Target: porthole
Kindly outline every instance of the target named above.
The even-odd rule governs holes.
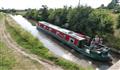
[[[74,39],[72,38],[70,38],[70,42],[73,43],[74,43]]]

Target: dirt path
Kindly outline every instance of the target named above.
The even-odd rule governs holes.
[[[5,21],[5,17],[0,23],[0,37],[7,46],[9,48],[13,50],[13,51],[17,56],[17,58],[22,58],[20,59],[19,60],[20,62],[21,59],[25,61],[21,61],[21,62],[26,63],[22,65],[27,65],[26,68],[30,68],[27,70],[63,70],[63,69],[53,64],[49,63],[45,61],[40,60],[37,56],[33,54],[27,53],[24,51],[23,52],[23,48],[19,48],[21,47],[14,41],[13,40],[9,34],[10,33],[7,33],[5,26],[4,19]],[[25,62],[30,61],[31,61],[31,60],[35,62],[36,63],[38,63],[42,65],[43,69],[36,68],[40,66],[33,65],[35,64],[30,63],[30,66],[26,64],[29,64]],[[27,58],[27,60],[24,60],[23,58]],[[20,69],[14,69],[17,70],[22,70]],[[7,20],[9,19],[8,17]]]

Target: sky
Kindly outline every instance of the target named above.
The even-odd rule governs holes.
[[[66,6],[70,7],[68,6],[76,7],[78,4],[79,0],[0,0],[0,9],[1,7],[6,8],[10,8],[21,9],[32,8],[36,8],[37,9],[41,8],[42,5],[47,5],[49,9],[50,8],[61,8],[66,5]],[[80,4],[83,5],[91,6],[92,8],[96,8],[100,6],[102,5],[100,4],[104,4],[106,6],[112,1],[110,0],[80,0]]]

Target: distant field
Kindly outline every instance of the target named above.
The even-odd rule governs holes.
[[[26,11],[16,11],[16,14],[23,15],[27,14],[26,13]]]

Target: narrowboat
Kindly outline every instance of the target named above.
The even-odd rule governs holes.
[[[37,30],[41,30],[46,32],[50,35],[56,38],[62,42],[63,43],[67,45],[75,50],[81,54],[91,58],[95,60],[104,61],[112,61],[111,56],[109,52],[110,49],[104,45],[102,44],[92,46],[89,44],[90,40],[90,37],[74,32],[60,27],[54,25],[44,21],[40,21],[36,24]]]

